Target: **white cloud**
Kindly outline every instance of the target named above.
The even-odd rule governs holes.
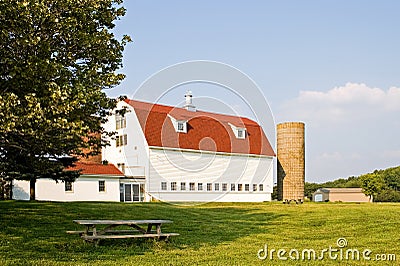
[[[399,164],[400,154],[400,143],[399,139],[400,131],[400,88],[394,87],[385,90],[380,88],[373,88],[361,83],[348,83],[343,86],[333,88],[327,91],[301,91],[297,97],[284,103],[275,114],[277,122],[290,121],[303,121],[306,125],[306,152],[307,156],[306,167],[307,179],[325,181],[357,174],[366,173],[375,169],[382,169]]]
[[[400,88],[392,87],[385,91],[379,88],[372,88],[362,83],[349,83],[340,87],[336,87],[326,92],[316,91],[301,91],[298,97],[287,101],[282,107],[278,116],[283,118],[283,120],[296,120],[309,121],[319,125],[327,122],[331,123],[340,122],[354,122],[354,120],[363,120],[377,117],[384,113],[391,113],[400,111]]]
[[[387,91],[385,91],[379,88],[371,88],[364,84],[360,83],[348,83],[344,86],[336,87],[332,89],[327,92],[313,91],[301,91],[299,97],[296,99],[300,102],[308,103],[317,102],[321,104],[325,104],[342,106],[350,104],[356,104],[358,103],[385,108],[386,108],[388,103],[391,107],[400,108],[399,104],[392,106],[393,102],[394,104],[397,99],[397,104],[400,100],[400,88],[392,87]]]
[[[339,152],[327,153],[329,152],[325,152],[321,154],[320,158],[324,160],[339,160],[343,159],[343,155]]]

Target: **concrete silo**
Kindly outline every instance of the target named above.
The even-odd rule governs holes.
[[[289,201],[303,202],[304,198],[305,168],[305,124],[301,122],[285,122],[277,125],[277,160],[278,158],[277,166],[278,200]]]

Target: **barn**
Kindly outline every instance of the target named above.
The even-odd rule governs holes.
[[[116,111],[104,126],[107,131],[117,131],[117,136],[110,140],[111,145],[103,148],[102,155],[103,160],[115,165],[122,171],[127,178],[134,181],[137,186],[143,186],[145,193],[143,201],[157,200],[175,202],[187,201],[196,202],[215,201],[238,202],[253,202],[270,201],[273,187],[273,159],[275,154],[267,138],[260,125],[254,121],[247,118],[198,110],[192,103],[192,96],[189,91],[185,96],[187,101],[183,108],[163,105],[134,100],[126,100],[118,103],[117,110],[125,109],[127,111],[123,116]],[[121,193],[130,193],[131,188],[121,184]]]
[[[36,185],[36,200],[73,201],[107,201],[136,202],[157,200],[172,202],[207,202],[211,201],[238,202],[255,202],[270,201],[273,188],[273,159],[275,154],[261,126],[254,121],[243,117],[200,111],[192,104],[192,94],[187,92],[185,106],[181,108],[132,100],[119,101],[116,109],[103,126],[109,132],[116,132],[115,137],[101,136],[109,141],[110,145],[103,148],[101,156],[94,158],[90,161],[80,161],[72,168],[67,170],[81,170],[81,175],[74,183],[57,183],[52,180],[38,179]],[[14,199],[29,199],[29,181],[15,181],[13,191]],[[126,110],[123,115],[117,110]]]

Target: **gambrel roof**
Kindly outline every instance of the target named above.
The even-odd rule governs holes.
[[[133,107],[149,146],[198,150],[218,152],[274,156],[276,156],[267,138],[260,125],[254,121],[247,118],[201,111],[189,111],[183,108],[179,108],[170,106],[148,103],[140,101],[126,99],[126,103]],[[184,121],[186,123],[186,132],[177,132],[173,124],[176,121]],[[245,129],[244,138],[239,138],[235,135],[234,128]]]

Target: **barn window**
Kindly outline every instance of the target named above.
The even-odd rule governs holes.
[[[176,124],[176,131],[180,133],[187,133],[187,125],[186,121],[177,121]]]
[[[161,182],[161,190],[167,190],[167,182]]]
[[[249,184],[245,184],[245,191],[249,191],[249,186],[250,188]]]
[[[72,182],[66,181],[65,182],[65,191],[68,192],[72,192],[73,191],[73,187]]]
[[[253,191],[257,191],[257,184],[253,184]]]
[[[127,145],[127,134],[125,134],[123,135],[117,136],[116,139],[116,147],[123,146]]]
[[[187,133],[187,121],[185,120],[178,120],[173,117],[170,115],[168,115],[173,125],[176,132],[181,133]]]
[[[215,183],[214,185],[214,189],[215,191],[219,191],[219,186],[220,184],[219,183]]]
[[[176,191],[177,189],[177,183],[175,182],[171,182],[171,189],[172,191]]]
[[[189,182],[189,189],[192,191],[196,190],[195,189],[195,183],[191,182],[190,184]]]
[[[116,130],[124,128],[126,128],[126,117],[119,114],[117,114],[115,115],[116,123]]]
[[[222,191],[227,191],[227,183],[223,183],[222,186]]]
[[[238,127],[234,125],[229,123],[236,138],[241,139],[245,139],[246,135],[246,128],[240,127]]]
[[[238,191],[242,191],[243,187],[243,185],[242,184],[238,184]]]
[[[212,183],[207,183],[207,191],[212,191]]]
[[[180,132],[184,130],[184,126],[183,122],[178,122],[178,131]]]
[[[263,191],[263,184],[259,184],[259,191]]]
[[[231,191],[235,191],[236,190],[236,186],[233,182],[231,185]]]
[[[186,190],[186,182],[181,182],[181,189],[182,191]]]
[[[105,192],[105,180],[99,180],[98,182],[99,188],[99,192]]]
[[[198,191],[202,191],[203,189],[203,184],[202,183],[198,183]]]
[[[243,138],[243,130],[242,129],[238,129],[238,138]]]

